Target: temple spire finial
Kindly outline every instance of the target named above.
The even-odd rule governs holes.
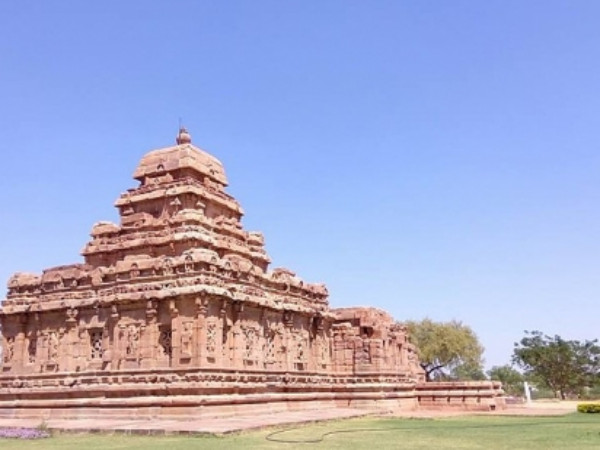
[[[177,145],[190,144],[191,142],[191,136],[185,127],[181,126],[181,123],[180,125],[178,135],[177,134],[176,141]]]

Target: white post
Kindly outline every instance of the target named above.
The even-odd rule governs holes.
[[[525,381],[524,384],[524,390],[526,399],[526,403],[529,404],[531,403],[531,397],[530,388],[527,381]]]

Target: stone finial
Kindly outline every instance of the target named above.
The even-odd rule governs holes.
[[[190,144],[191,142],[191,135],[190,135],[185,127],[181,127],[179,130],[176,140],[177,145]]]

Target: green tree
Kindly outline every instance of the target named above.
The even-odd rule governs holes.
[[[503,388],[506,393],[510,395],[517,396],[523,395],[523,385],[525,378],[521,373],[509,365],[505,365],[501,366],[493,366],[487,373],[490,379],[502,382]]]
[[[557,335],[553,337],[546,335],[539,331],[525,331],[526,336],[522,338],[520,342],[515,344],[513,356],[513,362],[517,364],[524,369],[526,374],[536,377],[563,399],[569,394],[580,392],[584,387],[594,385],[597,381],[600,374],[600,348],[597,344],[597,340],[581,342],[576,340],[566,340]]]
[[[481,372],[483,348],[471,328],[455,320],[448,322],[435,322],[427,318],[420,321],[412,321],[406,322],[411,342],[417,347],[421,366],[424,370],[428,381],[438,378],[449,378],[456,369],[460,372],[460,367],[464,366],[472,373],[478,368]]]
[[[451,369],[448,378],[451,380],[478,381],[487,380],[486,374],[485,374],[481,363],[473,364],[467,363],[463,363]]]

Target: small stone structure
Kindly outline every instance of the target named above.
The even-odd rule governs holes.
[[[270,270],[262,233],[243,230],[241,223],[243,212],[238,202],[224,190],[228,183],[221,162],[192,144],[186,129],[180,129],[175,145],[145,154],[133,175],[140,185],[121,194],[116,203],[121,223],[99,222],[92,227],[91,239],[83,249],[84,262],[45,270],[41,275],[18,273],[9,279],[7,296],[0,311],[2,331],[2,361],[0,365],[0,415],[60,417],[103,415],[137,417],[180,415],[224,414],[260,408],[270,411],[328,406],[374,406],[416,408],[420,405],[488,409],[502,405],[498,383],[425,384],[415,348],[408,340],[407,330],[385,312],[374,308],[329,309],[327,287],[306,282],[284,267]]]

